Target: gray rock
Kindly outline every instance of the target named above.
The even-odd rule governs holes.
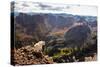
[[[65,45],[69,47],[79,47],[83,45],[91,34],[91,31],[88,25],[81,25],[73,27],[66,32],[64,38],[65,36],[65,42],[66,44]]]

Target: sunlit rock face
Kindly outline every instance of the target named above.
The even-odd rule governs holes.
[[[43,46],[45,45],[45,41],[40,41],[34,45],[34,51],[38,52],[42,52]]]

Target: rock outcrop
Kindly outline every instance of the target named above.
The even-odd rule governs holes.
[[[66,32],[64,38],[65,36],[65,42],[66,40],[67,47],[80,47],[84,45],[84,44],[87,40],[87,38],[88,40],[91,35],[91,30],[88,25],[77,25],[79,26],[75,26],[71,28]]]
[[[25,46],[23,47],[18,49],[14,49],[14,57],[12,57],[14,61],[13,62],[14,64],[19,65],[23,65],[30,64],[28,65],[33,64],[50,64],[54,63],[52,59],[52,58],[47,55],[43,55],[45,54],[41,51],[40,52],[33,50],[36,49],[37,49],[37,47],[31,46]],[[40,42],[39,41],[39,43],[40,43]]]

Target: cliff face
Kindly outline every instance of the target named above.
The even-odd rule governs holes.
[[[73,47],[80,47],[84,45],[84,44],[87,40],[87,38],[88,40],[91,35],[91,31],[88,25],[77,25],[79,26],[75,26],[70,29],[66,32],[64,37],[65,37],[66,44],[69,44],[66,46]]]

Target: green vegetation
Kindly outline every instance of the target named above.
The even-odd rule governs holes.
[[[60,52],[53,55],[53,58],[58,58],[64,55],[70,55],[72,53],[72,49],[70,48],[63,48],[65,49],[60,49]]]
[[[75,50],[71,48],[66,48],[56,49],[54,53],[54,49],[52,49],[49,48],[44,50],[46,55],[47,54],[49,54],[47,55],[52,54],[51,57],[55,59],[56,58],[58,58],[64,55],[68,55],[73,54],[71,53]],[[53,53],[54,54],[51,53],[52,51]],[[76,47],[75,49],[77,49]]]

